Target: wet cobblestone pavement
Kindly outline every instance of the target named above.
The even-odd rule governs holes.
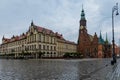
[[[113,66],[110,63],[111,59],[76,59],[72,60],[72,59],[67,60],[61,59],[48,59],[30,60],[4,60],[0,59],[0,80],[120,80],[120,61],[118,58],[117,64]]]

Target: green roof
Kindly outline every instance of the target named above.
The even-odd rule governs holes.
[[[105,42],[103,38],[102,39],[101,30],[100,32],[99,43],[100,44],[104,44]]]
[[[84,9],[82,9],[81,14],[81,20],[85,20],[85,16]]]

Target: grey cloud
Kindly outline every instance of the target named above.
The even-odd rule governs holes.
[[[10,36],[19,34],[18,35],[27,30],[29,26],[32,19],[33,19],[34,23],[40,26],[47,27],[45,28],[51,29],[55,32],[57,32],[62,33],[65,38],[69,40],[77,42],[78,37],[79,23],[82,6],[83,3],[84,5],[84,6],[87,22],[87,27],[88,31],[90,34],[94,34],[96,31],[99,37],[99,33],[101,29],[104,38],[106,34],[106,31],[109,35],[108,36],[111,41],[111,8],[115,5],[116,1],[120,3],[120,1],[118,0],[38,0],[34,1],[30,0],[12,0],[8,2],[8,0],[2,0],[0,4],[1,5],[0,8],[1,12],[0,15],[0,29],[1,27],[0,34],[0,38],[4,35],[7,37],[12,37]],[[120,32],[119,29],[120,22],[119,21],[120,17],[116,15],[115,20],[115,29],[116,35],[115,33],[116,42],[119,42],[116,40],[118,40]],[[12,31],[17,30],[14,32]],[[11,35],[9,35],[10,33]],[[8,29],[9,28],[11,29]]]

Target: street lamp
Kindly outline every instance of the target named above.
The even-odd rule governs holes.
[[[115,50],[115,46],[114,33],[114,13],[116,10],[116,15],[119,15],[118,10],[118,3],[116,3],[116,4],[112,9],[112,34],[113,38],[112,42],[113,50],[112,54],[113,60],[111,61],[111,65],[115,65],[113,64],[117,62],[116,57]]]

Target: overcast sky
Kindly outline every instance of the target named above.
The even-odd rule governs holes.
[[[95,31],[99,36],[101,30],[104,39],[107,31],[108,37],[108,38],[110,41],[112,40],[111,35],[112,37],[112,32],[111,34],[112,28],[111,23],[112,7],[118,2],[119,5],[120,3],[120,0],[0,0],[0,44],[3,36],[3,35],[8,38],[12,37],[14,35],[19,35],[27,31],[29,27],[32,20],[33,20],[35,24],[52,30],[55,32],[59,32],[59,33],[63,34],[64,38],[71,41],[77,42],[78,37],[79,23],[82,6],[82,4],[85,11],[85,15],[87,20],[87,25],[88,33],[94,35]],[[115,22],[115,42],[118,43],[120,38],[120,15],[116,16],[114,16]],[[120,9],[120,5],[119,6],[119,10]]]

